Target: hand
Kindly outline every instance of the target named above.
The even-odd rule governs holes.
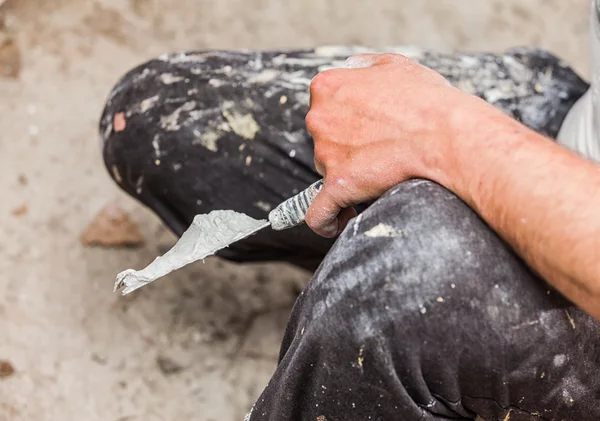
[[[450,155],[452,139],[458,137],[457,129],[463,122],[456,114],[457,108],[481,107],[485,103],[454,88],[439,74],[400,55],[393,54],[371,55],[352,56],[346,63],[346,68],[330,70],[318,74],[310,84],[311,104],[306,120],[306,125],[314,140],[316,169],[324,178],[324,185],[307,213],[306,222],[315,232],[325,237],[335,237],[356,214],[353,205],[377,198],[390,188],[405,180],[413,178],[426,178],[443,183],[442,163]]]

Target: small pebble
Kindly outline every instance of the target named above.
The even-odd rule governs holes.
[[[161,372],[165,375],[169,375],[176,374],[182,371],[183,367],[179,364],[170,358],[165,356],[158,356],[156,360],[158,366]]]
[[[28,213],[28,209],[27,205],[23,205],[19,207],[14,209],[13,208],[12,214],[17,217],[19,217],[23,216]]]
[[[15,372],[15,370],[13,366],[9,361],[5,360],[0,360],[0,378],[4,378],[12,376]]]

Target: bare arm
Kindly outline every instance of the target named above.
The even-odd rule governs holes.
[[[596,318],[600,319],[600,167],[562,148],[503,115],[491,115],[478,123],[476,132],[479,140],[456,148],[456,161],[445,169],[446,183],[461,197],[471,205],[493,229],[501,235],[532,268],[564,294]]]
[[[311,110],[307,118],[307,125],[315,141],[316,166],[325,178],[325,185],[307,215],[307,223],[317,232],[326,236],[335,236],[355,214],[352,205],[378,196],[399,182],[415,177],[431,179],[445,186],[467,202],[496,231],[508,242],[525,261],[545,279],[590,314],[600,320],[600,167],[566,150],[501,113],[481,100],[451,88],[441,76],[400,56],[378,55],[355,57],[353,63],[370,64],[368,68],[332,70],[317,76],[311,87]]]

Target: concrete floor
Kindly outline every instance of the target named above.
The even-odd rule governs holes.
[[[173,243],[174,239],[153,215],[118,190],[103,170],[95,128],[103,102],[113,84],[128,69],[146,59],[167,51],[206,48],[247,48],[304,47],[327,44],[362,44],[372,46],[411,44],[445,50],[499,50],[516,45],[533,45],[551,49],[587,75],[587,24],[588,0],[309,0],[285,2],[278,0],[13,0],[1,1],[7,26],[1,33],[14,35],[23,62],[17,78],[0,77],[0,360],[9,360],[16,372],[0,379],[0,420],[121,420],[241,420],[274,369],[280,337],[297,292],[307,280],[309,275],[286,267],[268,265],[238,266],[212,259],[189,268],[124,299],[111,292],[115,274],[126,267],[141,267]],[[129,212],[148,241],[139,249],[83,248],[78,237],[97,212],[108,203],[115,203]],[[11,52],[0,50],[0,62]]]

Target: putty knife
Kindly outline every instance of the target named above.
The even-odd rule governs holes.
[[[260,230],[269,226],[275,230],[280,231],[300,225],[305,221],[306,213],[312,202],[323,186],[323,180],[319,180],[298,194],[282,203],[270,212],[267,220],[257,220],[247,215],[228,210],[213,211],[208,214],[197,215],[190,226],[172,248],[162,256],[156,258],[150,265],[139,271],[128,269],[118,274],[114,287],[115,291],[122,289],[122,295],[128,294],[135,290],[193,262],[203,259],[236,242],[250,236]]]

